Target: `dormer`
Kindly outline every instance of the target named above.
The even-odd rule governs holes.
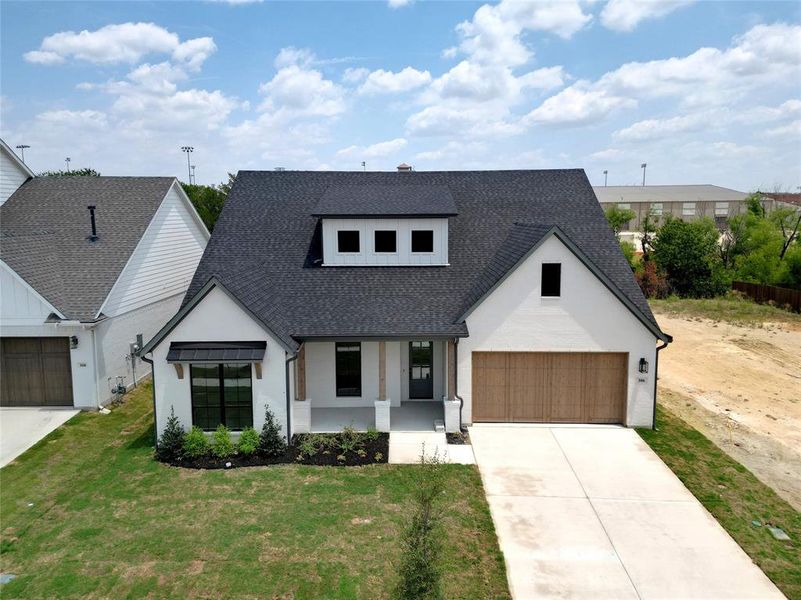
[[[323,266],[446,266],[448,262],[448,218],[457,215],[455,203],[448,186],[403,184],[368,184],[364,185],[333,185],[327,189],[313,212],[322,222]]]

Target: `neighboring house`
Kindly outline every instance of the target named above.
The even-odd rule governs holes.
[[[336,430],[347,424],[384,430],[431,429],[441,420],[449,432],[475,422],[617,423],[632,426],[652,426],[658,348],[671,339],[659,328],[608,225],[583,170],[422,172],[240,172],[179,313],[143,348],[143,355],[153,365],[157,431],[161,433],[172,410],[183,425],[212,430],[222,423],[234,430],[262,425],[267,406],[288,433]]]
[[[177,310],[210,236],[176,179],[164,177],[32,177],[20,185],[0,207],[0,369],[2,373],[1,406],[64,405],[95,409],[111,398],[113,386],[130,384],[148,373],[147,364],[136,365],[131,346],[140,334],[148,339],[162,327]],[[6,175],[15,157],[2,154],[3,194],[10,188]]]

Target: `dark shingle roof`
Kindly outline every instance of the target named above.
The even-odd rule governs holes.
[[[457,214],[456,205],[448,187],[444,185],[431,185],[365,183],[357,185],[349,185],[333,184],[326,189],[311,214],[317,216],[451,216]]]
[[[63,314],[68,319],[87,321],[93,320],[173,182],[170,177],[37,177],[25,182],[0,208],[0,258]],[[98,240],[92,243],[86,239],[91,231],[88,205],[95,205]]]
[[[309,337],[363,336],[466,335],[466,325],[459,319],[472,299],[490,286],[554,225],[568,236],[657,332],[658,326],[611,231],[583,170],[375,173],[353,172],[240,172],[185,299],[185,303],[214,276],[289,346]],[[363,186],[375,189],[402,185],[448,188],[459,216],[449,217],[449,263],[446,267],[320,267],[314,258],[321,258],[318,218],[312,215],[329,188]]]

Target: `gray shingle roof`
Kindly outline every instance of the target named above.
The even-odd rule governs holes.
[[[386,184],[365,183],[357,185],[349,185],[333,184],[325,190],[319,202],[311,214],[317,216],[442,216],[451,216],[457,214],[456,205],[448,187],[444,185]]]
[[[92,322],[173,182],[175,178],[163,177],[37,177],[25,182],[0,208],[0,258],[63,314],[68,319]],[[91,232],[88,205],[96,205],[96,220],[99,240],[90,243],[86,238]]]
[[[460,318],[469,302],[530,248],[553,225],[565,233],[658,332],[658,326],[611,231],[583,170],[424,172],[399,173],[351,172],[240,172],[190,287],[185,303],[214,276],[290,347],[303,338],[349,336],[463,336],[468,332]],[[449,267],[319,267],[314,260],[322,256],[318,219],[312,213],[331,186],[368,186],[375,189],[401,185],[447,187],[459,214],[449,218]]]

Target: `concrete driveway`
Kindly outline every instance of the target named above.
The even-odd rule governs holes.
[[[570,427],[478,425],[469,431],[506,565],[513,598],[662,599],[767,599],[784,597],[772,583],[633,430],[615,427]]]
[[[80,411],[72,408],[32,407],[5,407],[0,409],[0,467],[4,466],[13,460],[48,434],[60,426]]]

